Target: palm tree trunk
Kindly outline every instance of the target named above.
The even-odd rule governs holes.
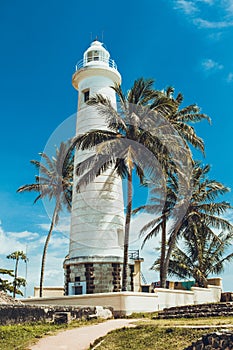
[[[42,297],[43,295],[43,289],[44,273],[45,263],[47,252],[49,242],[52,234],[56,219],[58,207],[57,208],[57,204],[56,204],[53,215],[50,227],[45,243],[43,251],[42,259],[41,264],[41,268],[40,283],[40,287],[39,296]]]
[[[13,291],[13,298],[15,298],[16,294],[16,283],[18,271],[18,267],[19,257],[16,258],[15,271],[14,275],[13,288],[14,286]]]
[[[167,253],[165,258],[163,267],[164,269],[163,273],[164,275],[165,281],[167,278],[168,270],[170,258],[173,250],[175,246],[176,240],[177,235],[179,230],[181,226],[181,223],[179,223],[172,234],[172,236],[169,243]]]
[[[126,212],[125,227],[124,246],[123,266],[122,281],[122,291],[127,291],[127,282],[128,272],[127,274],[128,266],[128,255],[129,237],[130,225],[132,209],[132,171],[131,167],[128,174],[127,185],[127,207]]]
[[[163,288],[167,287],[166,286],[166,271],[164,267],[166,250],[166,216],[164,213],[162,224],[162,231],[161,244],[161,248],[160,265],[160,286]]]

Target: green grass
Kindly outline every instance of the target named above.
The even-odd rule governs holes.
[[[175,350],[183,349],[194,341],[198,339],[201,335],[206,333],[206,331],[202,330],[185,329],[175,328],[164,328],[151,325],[141,325],[134,328],[125,328],[114,331],[108,334],[103,340],[97,348],[99,350],[153,350],[166,350],[177,349]]]
[[[8,325],[0,326],[0,350],[24,350],[28,349],[29,345],[34,343],[44,336],[53,334],[60,330],[64,330],[82,326],[87,325],[99,323],[99,321],[95,320],[85,321],[84,319],[79,321],[74,321],[69,325],[63,324],[65,325],[57,325],[46,323],[23,324],[17,325]]]
[[[105,337],[96,341],[94,345],[99,344],[96,349],[101,350],[154,350],[172,350],[170,349],[182,350],[193,342],[198,340],[202,335],[217,330],[217,328],[205,329],[200,329],[180,328],[185,325],[198,326],[204,325],[215,326],[233,324],[233,317],[219,317],[211,318],[189,319],[165,320],[153,320],[149,318],[145,318],[137,322],[137,327],[133,328],[127,328],[127,327],[111,332]]]
[[[202,326],[200,325],[216,326],[232,324],[233,326],[233,317],[223,317],[219,316],[217,317],[213,317],[193,318],[187,318],[167,319],[143,319],[143,323],[151,324],[155,324],[158,326],[164,327],[171,326],[178,326],[193,325]]]
[[[137,328],[125,328],[111,332],[104,338],[102,342],[96,349],[100,350],[149,350],[174,349],[179,350],[189,345],[204,334],[214,331],[214,329],[209,330],[205,329],[186,329],[178,327],[186,325],[209,325],[216,326],[233,324],[233,317],[219,317],[209,318],[165,320],[152,319],[153,314],[137,314],[133,315],[142,318],[137,323]],[[62,330],[93,324],[99,323],[99,320],[91,320],[89,321],[82,320],[73,322],[69,325],[37,324],[26,324],[16,325],[0,326],[0,350],[24,350],[28,349],[29,345],[35,343],[40,338],[46,335],[50,335]],[[96,343],[97,345],[100,341],[99,339]]]

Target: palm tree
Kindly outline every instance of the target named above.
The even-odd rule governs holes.
[[[210,274],[218,274],[224,271],[224,264],[233,260],[233,253],[226,255],[223,254],[232,244],[233,238],[232,233],[226,233],[222,232],[213,236],[204,232],[199,231],[194,234],[191,239],[185,239],[181,241],[182,248],[176,247],[173,252],[169,264],[168,274],[171,276],[175,275],[181,278],[195,278],[195,284],[199,287],[207,287],[208,282],[207,279]]]
[[[151,155],[155,155],[163,167],[168,164],[167,160],[169,157],[167,149],[156,135],[154,135],[144,126],[145,116],[145,107],[154,97],[153,80],[140,78],[134,82],[133,86],[125,97],[119,85],[113,87],[118,96],[120,104],[120,110],[116,111],[109,100],[103,96],[98,94],[94,97],[90,98],[88,104],[97,108],[98,112],[106,118],[108,130],[92,130],[74,139],[72,147],[76,147],[82,150],[95,148],[95,155],[91,156],[77,166],[76,172],[80,177],[78,184],[79,188],[94,180],[100,174],[110,167],[121,176],[127,178],[127,200],[125,222],[124,247],[122,282],[122,291],[127,290],[127,279],[128,257],[129,236],[131,216],[132,212],[132,176],[133,178],[134,169],[142,181],[144,175],[151,176],[156,182],[157,170],[154,165],[154,161]],[[151,115],[156,113],[151,111]]]
[[[150,108],[160,113],[179,134],[188,149],[190,145],[199,150],[204,154],[204,143],[202,139],[197,135],[194,128],[189,123],[195,123],[203,120],[207,120],[211,124],[211,119],[205,114],[201,112],[200,108],[196,104],[192,104],[185,107],[181,107],[184,99],[183,95],[179,92],[175,98],[174,93],[175,91],[173,87],[169,86],[165,91],[156,90],[154,100]]]
[[[228,220],[221,217],[226,211],[232,208],[230,204],[224,201],[220,202],[216,201],[219,195],[223,195],[229,191],[227,187],[215,180],[208,179],[207,175],[210,169],[210,165],[201,166],[199,162],[195,162],[193,170],[192,183],[193,190],[192,191],[192,195],[187,206],[186,214],[180,222],[172,228],[168,244],[168,249],[165,261],[165,268],[169,269],[170,260],[172,253],[171,245],[177,238],[182,237],[191,244],[201,242],[200,239],[203,235],[202,241],[205,243],[204,239],[212,240],[218,247],[216,242],[220,240],[215,234],[214,229],[219,229],[227,233],[225,237],[231,239],[233,232],[233,227]],[[199,262],[202,260],[203,250],[202,246],[195,246]],[[158,259],[153,266],[154,268],[158,267],[159,259]],[[212,244],[210,249],[213,249]]]
[[[43,287],[45,263],[48,246],[54,227],[59,222],[59,215],[64,205],[69,210],[71,209],[73,174],[73,155],[70,153],[68,158],[67,154],[69,147],[69,142],[66,143],[62,142],[59,148],[56,149],[56,156],[51,159],[45,153],[41,153],[42,161],[32,160],[31,162],[40,172],[40,174],[35,176],[36,181],[32,184],[28,184],[20,187],[16,192],[35,192],[39,193],[34,202],[35,202],[46,197],[50,200],[54,200],[55,203],[49,231],[44,246],[41,264],[40,287],[40,298],[43,294]]]
[[[154,99],[152,104],[150,105],[150,109],[155,110],[168,122],[162,122],[160,126],[162,130],[161,141],[164,137],[170,149],[175,148],[175,155],[177,159],[183,159],[182,164],[186,170],[185,172],[180,165],[176,166],[177,160],[175,162],[175,166],[174,171],[166,175],[167,180],[166,197],[165,204],[161,215],[144,226],[141,231],[141,235],[147,233],[143,243],[143,247],[147,240],[155,236],[161,231],[161,235],[160,278],[160,286],[165,287],[168,266],[167,265],[171,252],[174,247],[176,236],[173,231],[171,243],[171,249],[167,251],[168,255],[166,255],[167,225],[167,221],[172,214],[174,215],[173,209],[178,207],[182,201],[182,197],[188,198],[190,185],[191,171],[193,164],[191,152],[189,148],[189,144],[200,150],[204,154],[204,142],[196,133],[194,129],[190,124],[206,119],[210,122],[210,118],[206,115],[200,112],[200,108],[195,104],[190,105],[186,107],[180,108],[184,98],[180,92],[176,97],[173,97],[175,88],[169,87],[164,91],[155,90],[154,95]],[[144,210],[151,213],[157,213],[157,206],[150,204],[139,208],[135,211]],[[186,195],[183,194],[179,195],[179,186],[181,187],[185,181]],[[156,134],[158,130],[152,128],[152,134]],[[168,132],[168,128],[172,128],[175,132]],[[178,140],[181,139],[182,143]]]
[[[22,286],[20,285],[25,285],[26,280],[22,278],[18,278],[18,268],[19,260],[23,260],[26,264],[27,261],[27,257],[26,254],[22,251],[15,251],[7,256],[8,259],[12,259],[15,260],[14,280],[13,281],[13,297],[15,298],[16,293],[17,291],[17,287]]]
[[[141,230],[140,235],[141,237],[146,234],[142,244],[142,249],[147,241],[153,237],[156,237],[161,231],[160,256],[159,272],[160,274],[160,284],[163,288],[166,283],[166,276],[164,268],[164,263],[166,255],[167,235],[167,222],[169,218],[171,212],[175,205],[177,198],[176,194],[177,190],[177,182],[174,177],[170,176],[167,181],[166,196],[162,210],[162,212],[144,226]],[[137,208],[132,212],[135,214],[142,210],[150,214],[158,214],[161,207],[161,199],[158,195],[156,188],[152,187],[150,193],[150,200],[149,204],[144,205]]]

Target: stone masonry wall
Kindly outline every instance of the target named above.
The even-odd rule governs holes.
[[[185,350],[204,350],[219,349],[217,350],[224,349],[226,350],[233,349],[233,333],[228,331],[226,332],[222,333],[216,332],[218,333],[212,333],[205,335],[203,335],[201,339],[200,339],[196,342],[192,343],[192,345],[184,349]]]
[[[158,313],[158,318],[162,319],[177,318],[193,318],[203,317],[226,316],[232,316],[233,314],[233,303],[229,302],[224,303],[223,302],[219,303],[213,303],[194,305],[189,305],[177,307],[166,308]]]
[[[68,313],[71,320],[83,318],[89,318],[97,315],[98,311],[98,307],[93,306],[81,307],[77,307],[67,306],[69,307],[61,306],[53,306],[49,305],[45,306],[23,305],[19,305],[13,304],[10,305],[0,304],[0,325],[15,324],[33,322],[41,321],[44,322],[53,322],[57,314],[64,313]],[[102,309],[110,310],[110,315],[112,312],[112,308],[104,308]]]
[[[66,266],[65,273],[65,294],[68,295],[68,282],[86,282],[86,294],[100,293],[117,292],[121,292],[122,267],[122,263],[91,263],[90,262],[86,263],[72,264]],[[128,290],[133,291],[134,287],[133,283],[133,279],[134,265],[130,264],[128,268]]]

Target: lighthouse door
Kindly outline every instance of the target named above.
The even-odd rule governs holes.
[[[83,290],[82,286],[75,286],[74,289],[75,294],[74,292],[75,295],[79,295],[83,294],[82,288]]]

